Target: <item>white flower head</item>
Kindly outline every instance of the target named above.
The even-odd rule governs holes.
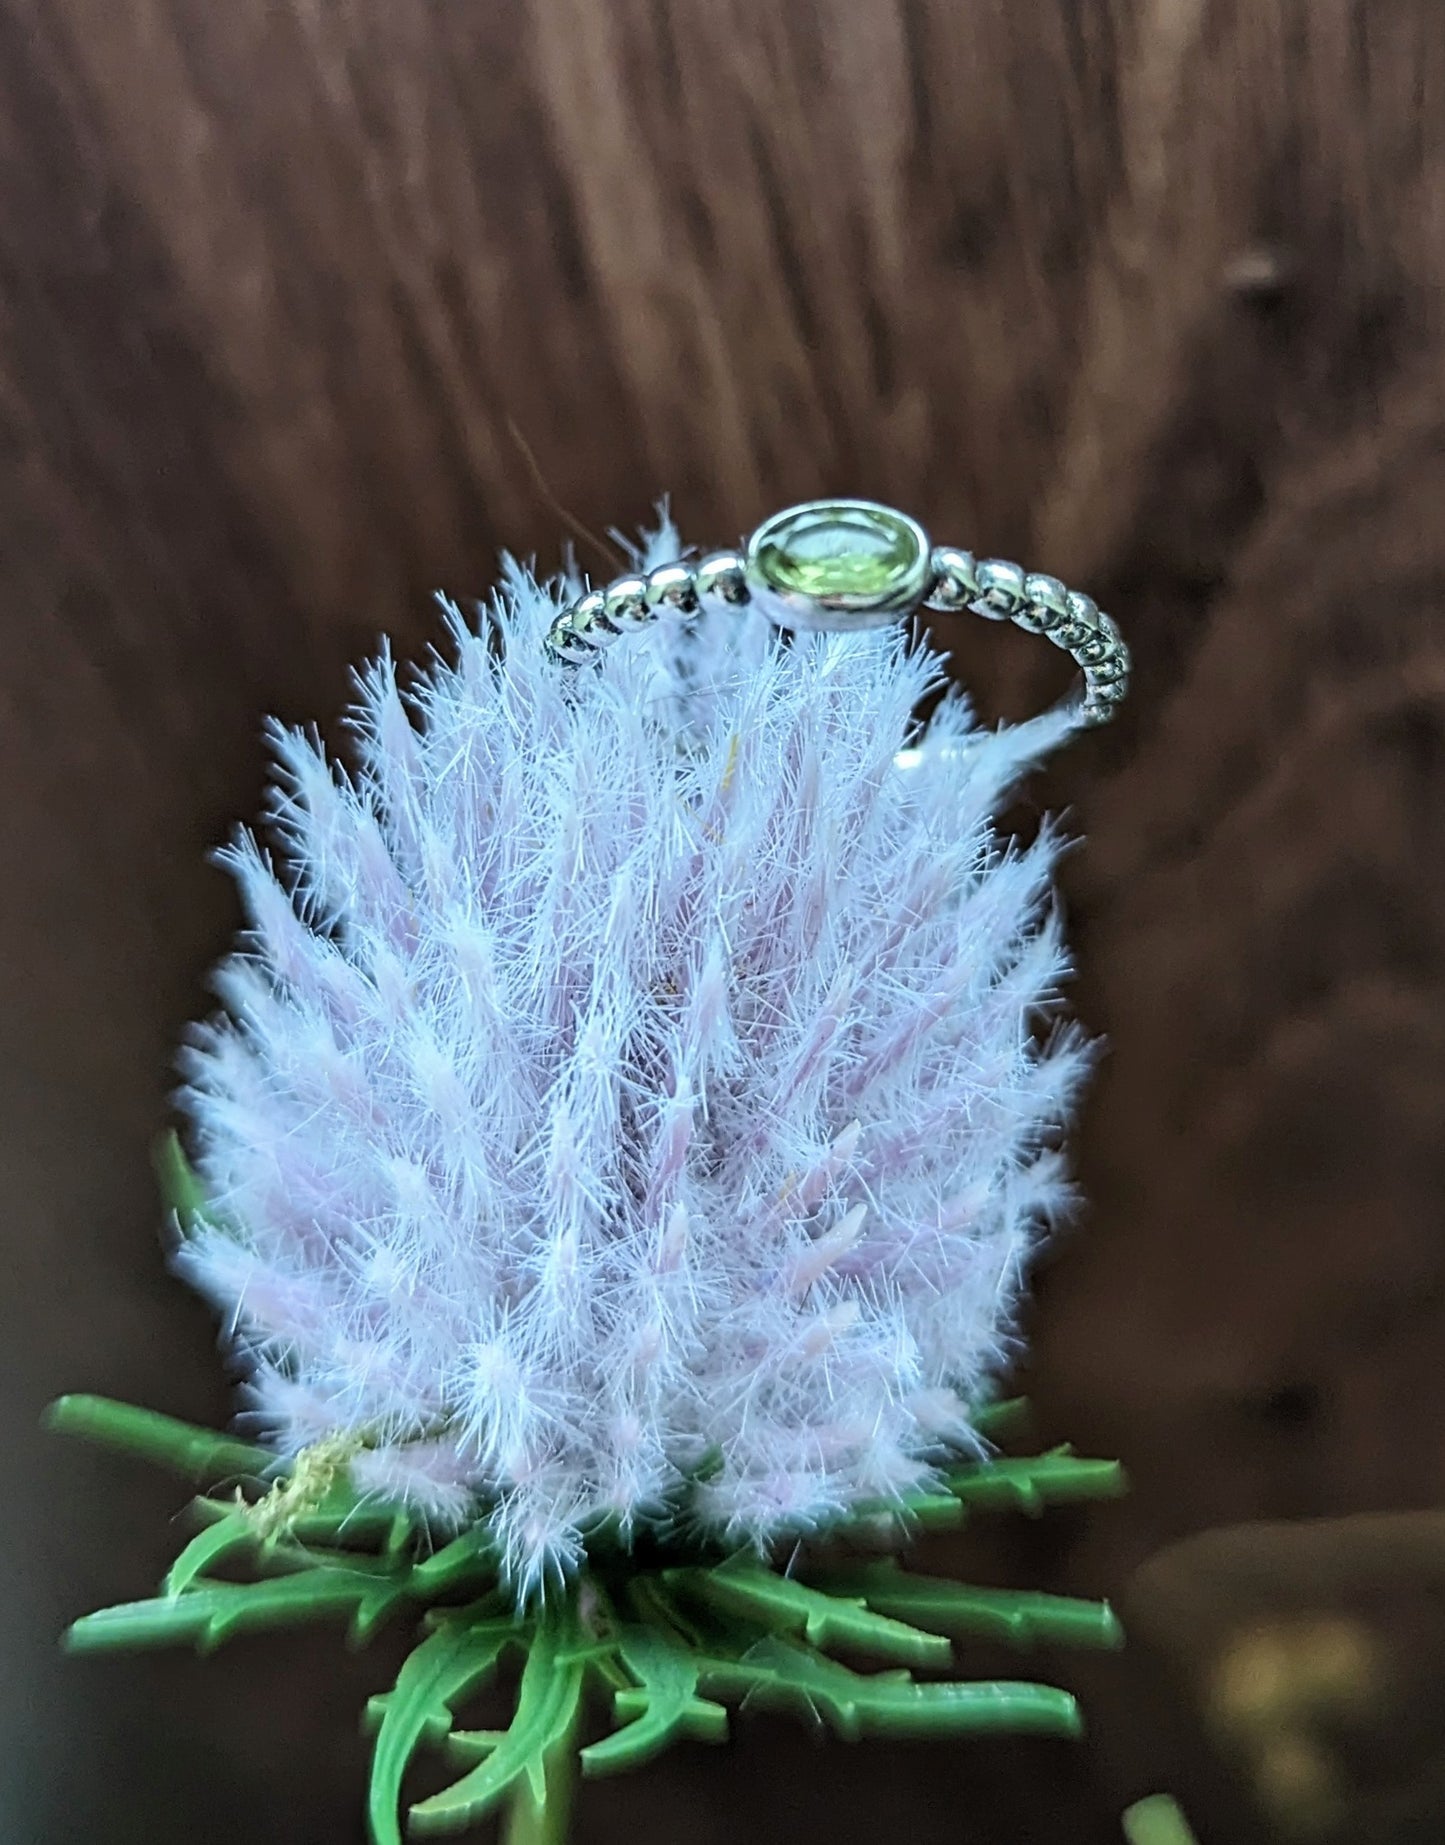
[[[477,631],[450,610],[453,663],[433,663],[405,693],[386,654],[362,675],[354,772],[334,768],[314,739],[277,728],[273,831],[281,869],[246,835],[222,855],[241,886],[252,933],[218,976],[224,1014],[194,1033],[182,1097],[211,1220],[179,1248],[177,1266],[224,1311],[261,1417],[283,1450],[350,1435],[357,1486],[409,1502],[441,1526],[488,1520],[519,1594],[572,1567],[595,1525],[691,1527],[758,1544],[925,1484],[1009,1351],[1024,1268],[1039,1235],[1070,1200],[1056,1142],[1089,1057],[1077,1031],[1045,1029],[1067,967],[1050,893],[1060,843],[1047,825],[1028,846],[1001,847],[992,820],[1019,775],[1065,736],[1067,716],[986,732],[950,692],[920,732],[914,707],[946,684],[939,657],[902,630],[780,638],[759,613],[720,609],[623,639],[597,665],[571,669],[546,657],[541,640],[562,593],[513,568]],[[664,529],[646,562],[678,554]]]

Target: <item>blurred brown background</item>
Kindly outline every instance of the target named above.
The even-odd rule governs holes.
[[[430,591],[484,591],[501,546],[555,560],[563,531],[508,427],[520,429],[556,499],[593,527],[636,525],[666,489],[687,535],[724,543],[788,500],[855,491],[910,508],[938,533],[1086,584],[1120,618],[1138,659],[1136,691],[1115,727],[1076,746],[1041,789],[1089,838],[1067,867],[1082,1013],[1113,1045],[1078,1140],[1092,1212],[1042,1277],[1028,1384],[1046,1433],[1124,1457],[1135,1487],[1124,1504],[981,1537],[968,1562],[1001,1578],[1118,1595],[1136,1631],[1122,1658],[1057,1667],[1088,1701],[1087,1748],[823,1749],[784,1724],[746,1724],[732,1752],[678,1754],[644,1777],[584,1791],[577,1839],[1108,1841],[1124,1800],[1161,1785],[1186,1796],[1204,1841],[1445,1837],[1445,1533],[1421,1519],[1403,1553],[1368,1520],[1230,1536],[1141,1565],[1172,1540],[1218,1525],[1445,1506],[1445,1011],[1445,342],[1445,13],[1431,0],[0,0],[0,1100],[10,1561],[1,1628],[5,1839],[318,1844],[357,1839],[364,1758],[354,1713],[396,1664],[396,1646],[350,1661],[329,1632],[236,1646],[220,1659],[60,1660],[55,1635],[79,1611],[148,1591],[176,1544],[177,1488],[37,1433],[40,1406],[62,1388],[96,1388],[205,1420],[229,1403],[207,1316],[162,1270],[147,1146],[163,1120],[172,1046],[236,917],[205,851],[258,802],[261,715],[335,720],[355,662],[385,629],[413,651],[437,636]],[[1295,1643],[1348,1682],[1309,1748],[1264,1772],[1248,1714]],[[1021,715],[1051,690],[1049,649],[976,622],[944,634],[987,711]]]

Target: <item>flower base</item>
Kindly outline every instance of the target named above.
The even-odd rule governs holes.
[[[948,1736],[1001,1731],[1073,1735],[1082,1727],[1074,1698],[1052,1685],[949,1677],[955,1638],[1115,1647],[1122,1635],[1107,1603],[973,1586],[907,1572],[878,1547],[992,1509],[1038,1513],[1048,1504],[1117,1495],[1124,1485],[1117,1463],[1078,1458],[1066,1447],[1035,1456],[971,1461],[946,1474],[942,1490],[854,1513],[783,1571],[754,1554],[631,1548],[604,1530],[589,1544],[585,1569],[533,1608],[519,1610],[500,1575],[494,1543],[480,1524],[436,1550],[413,1512],[356,1495],[332,1455],[301,1455],[278,1480],[276,1456],[263,1448],[108,1399],[76,1394],[52,1405],[49,1426],[169,1467],[208,1489],[194,1504],[203,1528],[183,1549],[156,1598],[107,1608],[76,1621],[66,1637],[71,1650],[87,1652],[188,1642],[206,1652],[238,1632],[339,1618],[359,1644],[396,1612],[419,1619],[422,1633],[392,1688],[371,1700],[366,1717],[375,1734],[367,1814],[374,1845],[400,1845],[403,1776],[423,1742],[439,1748],[462,1770],[447,1788],[410,1806],[409,1828],[417,1834],[458,1830],[506,1806],[511,1845],[544,1845],[563,1836],[574,1766],[590,1776],[634,1768],[680,1738],[722,1742],[731,1705],[791,1710],[853,1741],[867,1735]],[[456,1711],[502,1667],[520,1661],[512,1720],[499,1732],[456,1728]],[[582,1744],[588,1688],[601,1690],[615,1729]],[[1015,1401],[982,1413],[981,1429],[995,1439],[1019,1425],[1023,1407]],[[839,1652],[882,1669],[861,1670],[832,1656]]]

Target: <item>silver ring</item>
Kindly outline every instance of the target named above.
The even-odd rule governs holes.
[[[741,551],[716,551],[694,562],[681,560],[592,589],[562,609],[548,628],[544,643],[550,658],[572,667],[595,659],[619,637],[661,619],[688,623],[706,603],[738,608],[752,603],[781,629],[853,631],[873,629],[904,618],[922,607],[949,612],[966,610],[1043,635],[1074,658],[1083,680],[1072,699],[1083,722],[1107,722],[1126,694],[1132,662],[1116,624],[1089,598],[1050,576],[1027,572],[1014,562],[976,558],[970,551],[934,546],[920,524],[904,513],[865,499],[835,499],[804,503],[776,513],[755,530]]]

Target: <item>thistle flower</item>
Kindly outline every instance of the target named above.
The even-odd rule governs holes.
[[[280,867],[245,833],[223,853],[250,914],[250,939],[217,976],[224,1013],[194,1033],[181,1098],[209,1207],[175,1255],[178,1269],[222,1310],[260,1420],[283,1452],[337,1442],[358,1488],[406,1501],[442,1527],[486,1520],[519,1596],[577,1565],[590,1528],[686,1527],[757,1545],[922,1486],[949,1448],[976,1446],[970,1415],[1008,1351],[1026,1258],[1070,1200],[1057,1143],[1088,1054],[1070,1027],[1041,1031],[1068,969],[1049,893],[1060,841],[1048,826],[1027,847],[1001,847],[991,820],[1016,778],[1068,732],[1064,715],[989,733],[947,692],[919,732],[914,707],[946,684],[939,657],[899,630],[783,639],[755,611],[707,610],[684,630],[660,622],[575,672],[545,658],[541,640],[561,596],[514,567],[476,629],[449,609],[453,663],[434,661],[405,693],[387,653],[361,675],[353,771],[335,768],[313,738],[277,727],[271,821]],[[678,554],[665,529],[645,562]]]

